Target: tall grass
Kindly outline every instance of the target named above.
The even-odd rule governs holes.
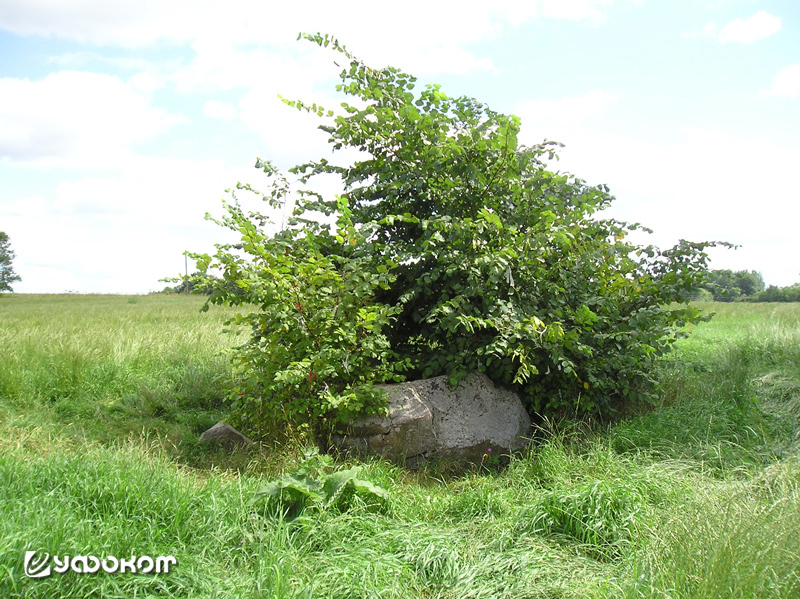
[[[747,598],[783,598],[800,597],[800,570],[798,563],[800,546],[800,463],[795,459],[774,465],[752,480],[723,485],[702,485],[685,501],[668,511],[651,546],[631,560],[635,564],[624,597],[665,597],[686,599],[718,597]]]
[[[707,597],[800,597],[800,460],[797,455],[800,396],[798,305],[715,305],[719,317],[699,327],[664,367],[663,404],[605,430],[542,431],[525,455],[512,458],[506,469],[478,469],[457,476],[435,465],[413,472],[378,460],[363,461],[363,476],[391,492],[388,508],[378,513],[356,502],[349,511],[322,510],[286,523],[248,502],[265,478],[296,466],[297,446],[277,452],[218,454],[196,443],[201,426],[224,415],[224,387],[230,366],[221,351],[235,341],[219,332],[226,312],[198,313],[201,299],[174,297],[13,296],[0,298],[0,492],[0,597],[388,597],[405,598],[636,597],[685,599]],[[43,579],[25,577],[21,561],[27,549],[60,555],[174,555],[179,563],[167,574],[62,574]]]
[[[236,341],[219,333],[228,314],[225,310],[216,310],[200,314],[201,299],[193,297],[155,295],[141,297],[55,295],[0,297],[0,386],[1,410],[7,413],[34,414],[36,422],[46,415],[51,422],[92,438],[109,440],[145,429],[158,429],[166,435],[180,436],[181,432],[202,430],[220,415],[230,374],[229,361],[221,352]]]

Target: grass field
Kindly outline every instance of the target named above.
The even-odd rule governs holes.
[[[348,511],[310,510],[289,523],[248,502],[267,479],[295,467],[302,456],[302,437],[289,434],[289,444],[269,443],[260,451],[226,453],[198,445],[198,434],[225,415],[223,400],[230,371],[224,352],[236,339],[221,332],[226,311],[198,312],[202,299],[178,296],[10,296],[0,299],[0,597],[234,597],[529,598],[540,597],[711,598],[800,598],[800,304],[707,304],[719,315],[698,327],[662,367],[663,402],[603,430],[574,429],[545,434],[506,469],[453,475],[436,466],[416,473],[379,461],[364,462],[362,476],[391,493],[382,510],[356,500]],[[29,549],[56,555],[175,556],[178,564],[163,574],[55,573],[47,578],[29,578],[23,571],[23,557]]]

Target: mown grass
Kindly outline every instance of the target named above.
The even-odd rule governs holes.
[[[473,471],[457,476],[438,466],[411,471],[378,460],[365,462],[362,476],[390,491],[391,502],[381,512],[357,503],[350,511],[309,511],[292,523],[276,518],[248,502],[266,478],[297,465],[303,442],[230,455],[199,446],[197,433],[224,415],[224,387],[230,371],[222,350],[234,341],[220,332],[225,311],[197,312],[202,300],[178,297],[0,296],[0,548],[0,597],[395,597],[399,598],[646,597],[800,597],[800,461],[797,456],[800,391],[800,305],[713,304],[719,316],[697,329],[665,366],[663,404],[604,430],[543,431],[535,444],[503,470]],[[21,569],[26,549],[60,555],[174,555],[179,563],[167,574],[57,574],[45,579],[29,579]]]

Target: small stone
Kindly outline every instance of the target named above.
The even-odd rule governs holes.
[[[200,437],[200,441],[207,442],[211,442],[222,446],[231,451],[238,447],[250,447],[255,446],[254,442],[228,424],[219,422],[204,432]]]

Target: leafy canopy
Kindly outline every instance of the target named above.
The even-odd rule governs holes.
[[[228,216],[220,222],[242,234],[240,245],[219,246],[216,256],[194,255],[203,274],[220,268],[223,284],[207,277],[211,303],[255,304],[261,309],[234,321],[252,327],[252,338],[234,354],[245,382],[236,392],[235,411],[256,424],[281,413],[326,422],[381,408],[381,398],[372,383],[445,374],[453,385],[475,370],[486,372],[496,383],[516,389],[533,414],[607,415],[621,402],[651,397],[656,389],[650,367],[668,350],[687,322],[698,322],[702,316],[682,298],[707,274],[707,248],[716,244],[683,241],[668,250],[630,244],[627,234],[643,227],[599,216],[613,199],[605,185],[593,186],[574,176],[548,169],[560,145],[551,141],[529,147],[519,143],[520,119],[495,112],[472,98],[450,98],[435,84],[415,93],[416,78],[393,68],[373,69],[359,61],[331,36],[303,36],[340,54],[347,62],[336,89],[354,100],[342,103],[339,113],[293,99],[286,104],[319,115],[333,151],[355,150],[359,159],[346,165],[323,158],[290,168],[301,186],[288,228],[267,236],[262,214],[245,214],[236,203],[227,205]],[[291,198],[289,182],[267,162],[257,161],[273,183],[263,198],[276,207]],[[343,195],[327,198],[309,189],[314,178],[332,175],[342,179]]]

